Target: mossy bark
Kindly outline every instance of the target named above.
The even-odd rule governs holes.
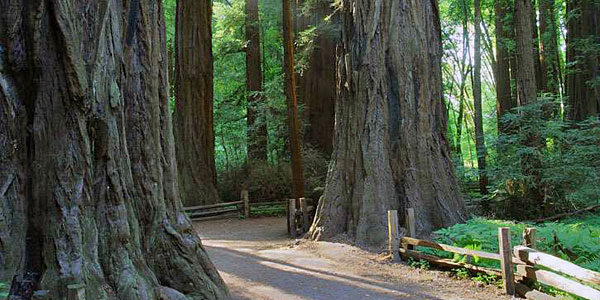
[[[446,114],[441,91],[441,43],[439,14],[437,1],[343,0],[341,13],[342,39],[338,54],[338,76],[334,149],[324,194],[317,210],[317,216],[309,234],[314,239],[329,238],[341,233],[348,233],[358,244],[381,245],[387,241],[386,210],[397,209],[402,215],[407,207],[415,208],[418,234],[425,234],[437,228],[465,220],[466,215],[455,177],[446,138]]]
[[[0,40],[0,148],[0,222],[9,235],[0,235],[0,281],[13,281],[12,293],[27,298],[34,289],[50,290],[50,299],[65,299],[67,284],[85,283],[86,299],[225,299],[228,292],[182,209],[178,191],[169,100],[164,18],[161,1],[135,0],[122,2],[114,0],[92,1],[60,0],[35,2],[8,0],[0,2],[0,35],[11,38]]]

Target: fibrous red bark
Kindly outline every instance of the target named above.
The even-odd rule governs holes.
[[[600,74],[600,56],[598,53],[598,44],[600,44],[600,5],[597,1],[591,0],[573,0],[567,2],[567,60],[568,70],[566,73],[566,92],[569,105],[568,117],[570,120],[579,121],[592,117],[600,117],[600,84],[598,81]]]
[[[176,107],[174,117],[177,162],[180,189],[183,203],[188,206],[208,204],[212,204],[220,201],[216,188],[216,171],[214,151],[213,104],[213,69],[212,46],[212,2],[208,0],[177,0],[175,47],[175,68],[176,72],[175,93]]]
[[[457,186],[445,134],[446,130],[446,115],[441,92],[441,50],[440,23],[437,1],[344,0],[342,4],[342,37],[338,60],[338,76],[334,149],[324,194],[319,204],[315,221],[311,227],[310,236],[316,239],[329,238],[341,233],[348,233],[357,243],[382,245],[387,239],[386,210],[397,209],[402,212],[409,207],[415,208],[418,234],[425,234],[436,228],[465,220],[465,211]]]
[[[247,42],[246,49],[246,86],[248,95],[247,98],[248,156],[249,160],[257,160],[266,161],[268,144],[267,137],[267,127],[265,115],[260,113],[261,102],[264,101],[263,92],[263,79],[261,57],[260,28],[259,23],[259,13],[258,0],[246,0],[246,4],[245,8],[246,16],[245,34]]]
[[[333,137],[335,110],[334,108],[336,95],[335,87],[336,83],[336,48],[339,42],[339,33],[336,29],[339,25],[339,17],[334,12],[329,1],[315,3],[308,16],[298,16],[302,20],[298,21],[301,31],[311,26],[316,26],[316,35],[313,41],[313,46],[308,59],[308,64],[298,80],[300,101],[304,106],[304,118],[308,126],[304,134],[304,141],[329,156],[333,149]],[[323,19],[329,18],[328,22]]]
[[[84,283],[86,299],[227,299],[227,290],[182,209],[178,191],[169,100],[164,18],[161,1],[134,0],[129,2],[60,0],[33,2],[18,0],[0,1],[0,128],[0,277],[0,281],[12,282],[11,293],[28,299],[34,289],[49,290],[49,299],[65,299],[67,284]]]

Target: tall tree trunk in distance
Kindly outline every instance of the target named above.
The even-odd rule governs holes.
[[[495,19],[496,41],[496,60],[497,64],[495,77],[496,83],[497,108],[498,128],[498,132],[501,133],[505,132],[505,127],[502,122],[502,117],[506,115],[512,108],[516,106],[511,95],[510,72],[509,65],[510,57],[506,44],[510,36],[507,32],[507,27],[504,22],[507,12],[509,12],[509,7],[505,0],[499,0],[495,2]]]
[[[558,42],[557,29],[555,10],[556,9],[554,0],[539,0],[540,30],[540,39],[542,63],[542,70],[545,75],[545,79],[543,83],[544,88],[544,92],[552,93],[554,95],[559,96],[562,84]]]
[[[540,52],[540,40],[538,32],[537,18],[536,13],[536,0],[531,0],[531,9],[530,13],[531,19],[531,23],[533,47],[533,55],[534,65],[536,80],[536,88],[538,93],[540,93],[544,90],[545,74],[542,69],[542,66]]]
[[[514,17],[515,29],[517,69],[516,73],[518,102],[520,106],[525,106],[532,103],[536,100],[537,85],[536,84],[536,75],[534,51],[532,44],[533,28],[531,20],[532,10],[532,5],[531,0],[515,0],[514,7]]]
[[[220,201],[216,188],[216,172],[214,152],[213,103],[213,69],[212,46],[212,2],[208,0],[177,0],[175,41],[176,45],[176,107],[174,115],[177,162],[179,177],[179,186],[184,205],[190,206],[216,203]]]
[[[297,103],[296,78],[294,59],[294,52],[292,28],[291,0],[282,0],[283,20],[283,32],[284,54],[285,92],[287,100],[289,139],[291,153],[292,175],[292,186],[293,196],[296,200],[304,196],[304,180],[301,143],[300,128],[301,124],[298,112]]]
[[[537,99],[537,89],[533,49],[531,45],[532,29],[531,14],[532,6],[530,0],[515,0],[514,14],[515,14],[517,70],[517,86],[519,105],[526,106],[534,103]],[[542,187],[540,170],[541,168],[541,159],[536,151],[530,151],[520,156],[522,173],[529,178],[529,188],[527,198],[535,201],[536,206],[543,211],[544,201],[541,191]],[[530,149],[544,147],[535,128],[529,128],[525,139],[522,144]],[[526,113],[525,118],[536,118],[532,113]]]
[[[566,90],[569,106],[568,119],[576,121],[580,121],[595,116],[600,118],[600,85],[597,80],[600,75],[600,66],[598,44],[600,44],[600,5],[597,1],[591,0],[573,0],[567,2],[567,63],[570,67],[566,73]],[[587,51],[583,50],[587,47]]]
[[[483,129],[482,95],[481,88],[481,7],[480,0],[474,0],[475,9],[474,18],[475,35],[474,38],[474,63],[473,82],[474,110],[475,119],[474,122],[475,127],[476,147],[477,158],[479,174],[479,188],[481,194],[486,195],[487,193],[487,184],[488,182],[486,172],[486,151],[484,134]]]
[[[461,66],[461,81],[459,87],[459,110],[457,118],[457,132],[456,136],[457,140],[457,153],[459,156],[461,164],[464,164],[461,141],[463,129],[465,110],[465,103],[466,85],[467,79],[471,71],[470,52],[470,43],[468,25],[469,7],[465,0],[463,0],[462,3],[463,12],[462,27],[462,55],[460,64]]]
[[[458,190],[445,134],[446,128],[445,110],[441,90],[441,32],[437,1],[396,1],[344,0],[341,11],[342,25],[342,40],[338,57],[338,77],[334,149],[324,194],[318,206],[317,215],[309,234],[314,239],[325,239],[346,232],[359,244],[383,245],[387,238],[386,210],[399,209],[401,219],[406,208],[415,208],[418,234],[425,234],[436,228],[449,225],[465,220],[464,206]]]
[[[267,161],[267,128],[266,119],[260,115],[259,107],[264,99],[263,94],[263,79],[261,57],[260,28],[259,23],[259,13],[258,0],[246,0],[245,10],[246,14],[245,34],[247,42],[246,51],[246,87],[248,95],[247,98],[247,130],[248,160],[254,160]]]
[[[8,38],[0,40],[0,179],[0,282],[12,282],[11,293],[29,300],[34,289],[50,290],[49,299],[66,299],[67,284],[84,283],[86,299],[228,299],[226,287],[211,263],[182,207],[177,186],[169,96],[164,16],[161,1],[132,1],[127,4],[116,1],[43,1],[34,4],[23,1],[0,1],[0,35]]]
[[[333,149],[333,135],[335,115],[336,79],[336,47],[339,42],[339,32],[330,29],[331,25],[339,27],[339,16],[336,14],[330,18],[331,24],[325,25],[323,19],[334,12],[329,1],[317,2],[310,15],[300,19],[308,19],[298,23],[308,26],[312,25],[317,27],[317,35],[313,42],[313,49],[309,56],[308,66],[298,79],[299,85],[299,94],[300,102],[304,104],[304,117],[308,125],[304,134],[304,140],[325,154],[330,155]],[[307,28],[299,28],[303,30]]]

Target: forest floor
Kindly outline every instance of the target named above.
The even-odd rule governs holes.
[[[347,244],[326,242],[314,242],[302,240],[292,240],[287,237],[285,218],[272,217],[241,220],[230,219],[196,222],[195,226],[211,259],[230,289],[233,299],[240,300],[253,299],[294,300],[317,299],[333,300],[342,299],[448,299],[511,299],[503,295],[497,286],[477,286],[473,281],[456,279],[447,272],[417,269],[404,264],[392,264],[386,261],[384,255],[363,250]]]

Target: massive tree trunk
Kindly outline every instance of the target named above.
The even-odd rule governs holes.
[[[323,197],[319,204],[315,221],[309,234],[313,239],[328,238],[344,232],[353,237],[357,243],[379,245],[385,243],[387,236],[386,210],[399,209],[401,218],[406,208],[412,207],[416,210],[417,232],[422,235],[436,228],[465,220],[463,203],[458,191],[445,134],[446,130],[445,109],[441,92],[441,44],[439,15],[437,1],[394,1],[344,0],[341,11],[342,25],[342,39],[339,58],[334,150]]]
[[[535,59],[532,44],[533,28],[531,20],[532,8],[531,0],[515,0],[514,9],[515,36],[516,42],[516,61],[517,66],[516,79],[518,102],[521,107],[532,103],[536,100],[537,87],[536,82],[536,71],[534,61]]]
[[[544,91],[558,96],[561,89],[562,82],[559,54],[557,31],[557,27],[555,11],[556,9],[554,0],[539,0],[540,30],[541,58],[542,56],[542,70],[545,74],[543,83]]]
[[[219,202],[219,198],[216,188],[216,172],[214,152],[213,101],[212,18],[212,2],[208,0],[177,0],[175,45],[176,44],[176,89],[175,97],[176,105],[174,117],[176,144],[176,152],[178,165],[179,185],[183,202],[186,206],[209,204]]]
[[[298,199],[304,197],[305,188],[304,183],[300,129],[300,120],[297,105],[296,76],[294,58],[294,52],[292,26],[291,0],[282,0],[283,22],[284,63],[285,83],[285,91],[287,102],[287,106],[289,139],[291,154],[292,176],[292,184],[293,198]]]
[[[597,1],[591,0],[573,0],[567,2],[567,64],[569,67],[566,77],[566,92],[570,108],[568,114],[569,119],[576,121],[580,121],[595,116],[600,118],[600,84],[597,79],[600,75],[600,56],[597,44],[600,44],[600,5]]]
[[[0,281],[13,282],[11,293],[28,299],[34,289],[50,290],[50,299],[66,299],[66,285],[84,283],[86,299],[225,299],[228,292],[183,211],[178,192],[168,92],[167,62],[163,13],[161,1],[133,1],[126,3],[115,1],[43,1],[34,4],[27,1],[8,0],[0,2],[0,35],[7,38],[0,41]]]
[[[498,132],[501,133],[506,129],[501,120],[512,108],[516,106],[511,95],[510,72],[509,66],[510,56],[506,43],[507,43],[510,36],[507,30],[511,30],[506,26],[504,21],[509,10],[509,6],[505,0],[499,0],[495,2],[495,19],[496,41],[496,74],[495,78],[496,82],[497,109],[498,125]]]
[[[310,15],[300,19],[309,19],[310,21],[305,20],[298,25],[312,25],[317,27],[317,35],[314,41],[313,49],[309,56],[308,66],[302,73],[299,79],[299,94],[300,100],[304,105],[304,117],[308,124],[303,140],[329,156],[333,149],[333,136],[335,113],[335,101],[336,93],[335,89],[336,73],[336,47],[339,42],[339,33],[324,23],[323,19],[331,14],[333,10],[329,1],[315,3]],[[336,13],[331,19],[332,25],[337,28],[340,19]]]
[[[246,14],[245,34],[247,42],[246,51],[246,75],[247,103],[247,131],[248,159],[266,161],[267,159],[267,126],[265,117],[260,112],[260,106],[263,99],[263,79],[261,57],[260,28],[259,23],[259,13],[258,0],[246,0],[245,10]]]
[[[479,184],[480,193],[484,195],[487,194],[487,177],[485,167],[486,169],[486,151],[484,134],[483,129],[482,95],[481,86],[481,5],[480,0],[474,0],[475,9],[474,18],[475,35],[474,38],[474,65],[473,80],[474,112],[475,117],[474,121],[476,140],[476,150],[478,166]]]

